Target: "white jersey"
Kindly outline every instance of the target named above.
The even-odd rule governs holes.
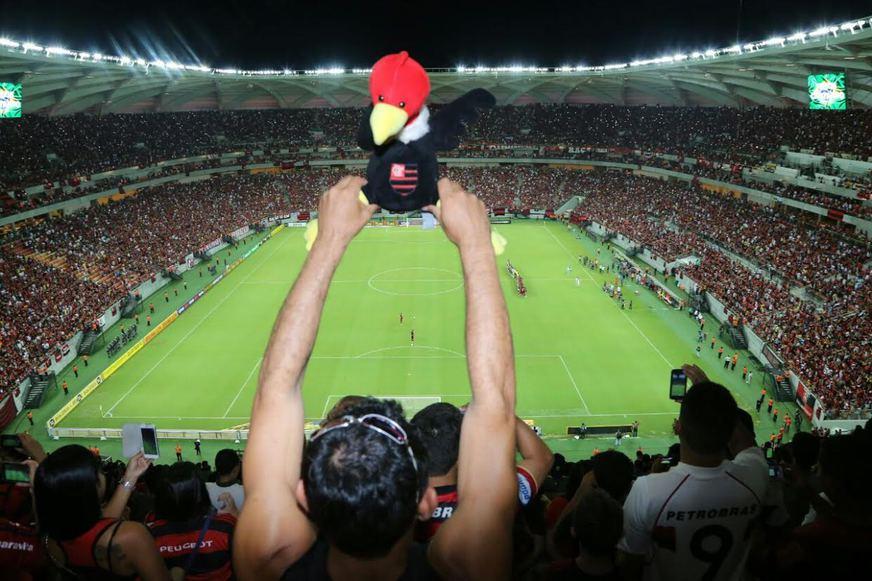
[[[645,580],[727,580],[741,577],[749,549],[750,531],[753,521],[761,514],[761,502],[765,495],[768,483],[767,463],[761,449],[753,447],[742,451],[732,462],[724,461],[719,467],[705,468],[680,463],[667,472],[645,476],[636,480],[624,505],[624,535],[618,546],[623,552],[646,556]]]

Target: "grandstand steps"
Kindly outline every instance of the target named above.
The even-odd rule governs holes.
[[[46,395],[53,383],[52,381],[53,375],[34,375],[31,376],[31,385],[24,403],[24,409],[35,409],[40,407]]]
[[[724,329],[723,329],[729,344],[735,349],[739,349],[743,350],[748,348],[748,344],[744,334],[742,326],[736,327],[729,325],[725,325]]]
[[[100,337],[100,332],[88,331],[83,333],[82,338],[77,348],[78,354],[83,354],[88,355],[92,354],[95,342]]]
[[[779,382],[776,377],[774,380],[775,390],[775,399],[778,401],[793,401],[794,397],[792,387],[790,383],[787,379],[783,378]]]

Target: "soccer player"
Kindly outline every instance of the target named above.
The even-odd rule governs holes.
[[[615,446],[620,448],[623,435],[622,431],[619,428],[616,432],[615,437]]]
[[[773,409],[773,412],[772,419],[774,423],[777,423],[779,411],[777,407]]]
[[[696,357],[701,357],[701,348],[699,344],[697,344],[695,350]]]
[[[413,328],[410,332],[411,345],[414,346],[415,342],[415,332]]]
[[[180,444],[181,443],[177,443],[175,450],[177,461],[180,462],[182,461],[182,448]]]
[[[746,380],[746,384],[750,385],[752,380],[753,373],[754,372],[749,370]]]
[[[744,367],[743,365],[742,376],[742,380],[747,382],[748,368],[746,364]]]
[[[718,359],[721,359],[724,351],[723,346],[720,346],[718,350]]]
[[[711,350],[714,350],[716,342],[716,338],[714,337],[712,337],[710,347]]]
[[[83,355],[82,359],[85,366],[86,367],[88,367],[89,363],[88,364],[89,358],[90,357],[86,354],[84,355]]]
[[[74,364],[72,369],[75,376],[77,378],[79,377],[78,368],[78,366]]]
[[[734,371],[736,367],[738,360],[738,353],[734,353],[734,354],[731,361],[731,371]]]
[[[759,413],[762,407],[763,399],[762,397],[756,401],[756,411]]]
[[[575,284],[578,288],[580,286],[580,282],[581,282],[579,277],[575,277]]]
[[[768,401],[768,403],[767,414],[771,414],[773,409],[774,401],[774,399],[770,398]]]
[[[404,316],[402,312],[399,315],[399,321],[401,325],[403,324],[404,320]]]
[[[68,385],[66,379],[64,379],[62,384],[62,388],[65,396],[69,395],[68,394]]]
[[[35,425],[34,424],[32,411],[28,411],[26,416],[31,426]]]
[[[736,579],[741,577],[751,542],[748,532],[760,515],[761,503],[768,485],[767,464],[761,449],[756,446],[753,434],[741,419],[735,399],[725,387],[711,382],[697,366],[685,366],[694,383],[682,401],[675,428],[680,440],[681,454],[680,462],[666,472],[647,475],[636,480],[624,504],[624,536],[618,544],[625,579],[641,579],[644,567],[647,579]],[[726,459],[727,450],[735,458],[731,461]]]
[[[164,294],[165,302],[168,303],[169,303],[169,298],[168,291],[165,291]]]
[[[199,439],[198,439],[194,441],[195,454],[199,457],[201,456],[201,443]]]
[[[568,275],[572,273],[572,267],[571,262],[566,268],[566,275]]]

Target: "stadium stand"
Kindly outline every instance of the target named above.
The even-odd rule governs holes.
[[[75,444],[47,451],[26,432],[0,448],[0,460],[26,465],[29,480],[0,483],[0,578],[61,578],[230,579],[257,570],[263,578],[327,578],[328,556],[341,554],[345,571],[374,570],[392,557],[417,578],[483,577],[494,568],[504,578],[540,580],[641,578],[643,565],[656,578],[849,578],[866,569],[872,538],[872,423],[848,432],[816,428],[782,444],[783,432],[756,437],[752,420],[725,387],[712,383],[697,366],[684,366],[692,386],[680,404],[673,447],[653,453],[635,449],[635,461],[612,449],[572,464],[556,453],[513,411],[515,394],[510,330],[496,273],[486,259],[464,269],[464,283],[479,283],[478,304],[488,304],[487,324],[471,325],[493,348],[486,373],[472,376],[472,407],[464,411],[441,401],[408,418],[399,402],[349,395],[337,403],[304,445],[301,389],[286,393],[304,371],[319,324],[292,311],[296,302],[289,299],[264,366],[274,365],[259,384],[244,474],[237,450],[218,451],[214,473],[207,462],[171,464],[154,466],[139,453],[126,464]],[[812,389],[831,419],[868,417],[872,411],[872,246],[860,221],[872,218],[872,174],[839,170],[832,158],[872,161],[872,114],[868,108],[830,113],[778,107],[685,107],[563,103],[502,106],[488,112],[441,172],[476,196],[492,216],[548,215],[574,200],[567,220],[605,245],[619,236],[631,245],[611,267],[657,291],[686,291],[698,307],[705,292],[723,304],[734,336],[750,330],[784,358],[784,367]],[[0,169],[0,398],[40,367],[46,357],[140,285],[184,262],[186,257],[246,226],[265,226],[316,210],[320,195],[348,173],[363,173],[353,136],[364,110],[349,108],[34,116],[0,125],[0,142],[15,163]],[[113,195],[72,208],[18,218],[21,213],[109,190]],[[792,165],[787,151],[825,157],[826,176]],[[789,203],[760,204],[758,198],[720,185],[732,185],[827,210],[816,213]],[[471,525],[471,502],[457,492],[460,485],[479,506],[485,538]],[[326,278],[320,270],[303,298],[326,297]],[[774,167],[793,169],[810,184],[775,177]],[[135,325],[107,348],[114,351],[138,334]],[[474,199],[467,208],[475,210],[485,233],[488,216]],[[144,171],[137,177],[111,174],[126,167]],[[495,559],[463,559],[475,548]],[[266,439],[257,424],[283,434]],[[411,539],[434,538],[429,551]],[[143,176],[168,182],[142,187]],[[654,267],[631,261],[642,252]],[[474,349],[459,358],[474,366]],[[170,166],[165,161],[207,155]]]

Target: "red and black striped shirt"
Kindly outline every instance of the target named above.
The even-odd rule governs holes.
[[[229,580],[233,578],[231,551],[233,531],[236,523],[236,518],[227,514],[218,514],[213,517],[200,545],[200,548],[185,578],[194,581]],[[165,520],[158,520],[149,524],[149,528],[155,539],[156,546],[168,569],[184,567],[197,542],[204,524],[205,515],[191,521],[183,522],[172,522]]]

